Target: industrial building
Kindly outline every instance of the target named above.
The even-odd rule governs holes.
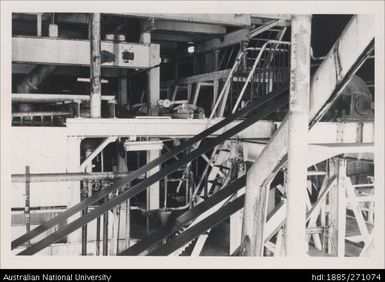
[[[247,14],[125,13],[64,12],[12,13],[12,82],[10,132],[11,178],[11,251],[14,256],[159,256],[371,257],[380,242],[375,240],[376,223],[383,220],[383,214],[376,214],[375,135],[375,21],[373,15]]]

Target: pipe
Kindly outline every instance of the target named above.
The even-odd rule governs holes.
[[[107,256],[108,254],[108,220],[109,214],[108,210],[107,212],[103,214],[103,249],[103,256]],[[106,203],[108,200],[108,198],[106,198],[105,201]]]
[[[371,16],[365,15],[355,15],[351,20],[339,38],[330,51],[328,56],[322,63],[314,75],[311,81],[309,123],[309,127],[316,123],[329,108],[342,91],[350,79],[366,59],[371,53],[373,47],[374,29],[374,20]],[[287,140],[288,128],[287,117],[285,119],[258,157],[256,161],[249,170],[247,175],[242,237],[243,243],[247,242],[245,251],[245,255],[250,256],[261,256],[263,248],[263,239],[265,219],[266,214],[265,207],[268,188],[267,184],[276,169],[285,159],[287,151]]]
[[[30,72],[26,75],[22,81],[18,84],[16,88],[18,93],[32,93],[37,91],[39,87],[48,77],[54,73],[57,68],[57,66],[51,65],[38,65]]]
[[[82,245],[81,243],[82,249],[82,256],[86,256],[87,254],[87,230],[88,225],[86,223],[83,227],[82,225]],[[87,196],[90,197],[92,196],[92,183],[88,181],[82,183],[86,187],[87,191]],[[92,163],[85,168],[85,172],[87,173],[91,173],[92,171]],[[92,154],[92,150],[91,149],[87,149],[85,153],[86,158],[87,157]],[[88,208],[86,208],[82,210],[82,216],[86,215],[88,212]]]
[[[306,253],[306,220],[307,178],[306,151],[308,143],[309,98],[310,88],[310,49],[311,27],[311,15],[299,15],[293,17],[292,22],[291,43],[292,41],[291,56],[290,89],[290,97],[288,119],[289,126],[288,135],[288,151],[287,174],[287,195],[286,222],[284,230],[284,234],[285,238],[284,243],[286,256],[304,257]]]
[[[26,172],[25,187],[25,207],[24,211],[26,227],[26,233],[30,232],[30,177],[29,179],[30,171],[30,167],[28,166],[25,167]],[[27,245],[26,243],[27,248],[31,246],[30,241],[27,241]]]
[[[49,173],[33,174],[29,174],[29,182],[61,182],[95,180],[110,179],[110,180],[127,176],[130,172],[97,172],[93,173]],[[12,174],[11,179],[11,183],[25,183],[27,178],[27,174]]]
[[[42,36],[42,19],[43,13],[37,13],[37,35],[38,37]]]
[[[100,29],[100,23],[101,13],[95,13],[91,14],[90,31],[91,50],[90,55],[90,75],[91,85],[90,106],[90,110],[91,118],[101,118],[101,57],[100,52],[101,48]]]
[[[96,253],[95,251],[96,256],[99,256],[100,254],[100,233],[101,221],[101,217],[99,217],[101,216],[97,217],[96,226]]]

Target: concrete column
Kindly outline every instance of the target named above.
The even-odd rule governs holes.
[[[291,60],[290,97],[288,121],[289,125],[288,136],[288,152],[287,175],[287,214],[286,223],[284,231],[285,241],[285,252],[286,256],[304,257],[306,252],[306,225],[307,167],[306,163],[307,157],[306,151],[308,140],[309,102],[310,86],[310,57],[311,23],[311,16],[307,15],[299,15],[293,17],[292,21],[291,46]]]
[[[100,13],[94,13],[96,14],[91,14],[90,31],[91,50],[90,55],[90,76],[91,83],[90,110],[91,118],[101,118],[101,59],[100,52],[101,48],[100,29]]]

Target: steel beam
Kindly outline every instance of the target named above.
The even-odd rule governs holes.
[[[92,160],[109,144],[116,141],[117,139],[117,137],[108,137],[96,148],[95,149],[83,162],[82,164],[81,162],[80,169],[82,171],[84,171],[89,164],[91,164]]]
[[[182,42],[190,42],[194,41],[194,36],[178,34],[162,33],[155,32],[151,34],[151,37],[153,41],[163,41]]]
[[[12,61],[16,63],[48,64],[61,65],[66,65],[89,66],[90,62],[90,42],[87,40],[77,40],[56,38],[36,37],[17,36],[12,38]],[[150,45],[146,44],[124,43],[115,43],[107,41],[101,41],[101,53],[110,54],[111,61],[101,63],[101,67],[113,67],[134,68],[142,69],[151,67],[150,54]],[[49,50],[49,52],[43,52],[40,50]]]
[[[250,31],[250,38],[252,38],[268,30],[273,27],[278,25],[281,21],[279,20],[273,20],[269,22],[258,27],[253,30]]]
[[[128,14],[124,14],[124,15],[133,17],[146,18],[160,19],[164,20],[185,22],[192,23],[202,23],[222,25],[239,26],[247,26],[251,24],[250,15],[246,14],[211,14],[213,13],[208,14],[202,13],[203,14],[194,13],[196,14],[181,13],[175,14],[169,13],[171,14],[158,13],[154,14],[148,13],[132,13]]]
[[[309,123],[313,125],[331,105],[349,81],[350,77],[356,72],[366,58],[371,52],[375,29],[373,16],[367,15],[355,15],[350,21],[338,40],[331,49],[327,57],[322,63],[311,80]],[[287,149],[288,119],[286,118],[260,154],[257,161],[252,166],[249,170],[247,179],[243,228],[243,240],[249,240],[250,244],[245,254],[249,256],[258,256],[262,254],[263,244],[263,232],[265,220],[265,209],[267,193],[267,186],[268,180],[277,168],[286,157]]]
[[[222,26],[218,25],[207,24],[199,23],[194,23],[188,22],[190,23],[183,22],[163,20],[157,20],[153,21],[149,20],[144,22],[143,30],[146,31],[154,30],[174,32],[200,33],[201,34],[226,34],[226,28]]]
[[[213,72],[196,75],[183,78],[180,79],[176,81],[174,80],[163,83],[163,86],[173,86],[176,84],[183,85],[192,84],[200,82],[211,81],[215,80],[226,79],[228,76],[231,70],[230,69],[226,69],[226,70],[217,71]]]
[[[243,41],[248,41],[250,38],[249,33],[250,33],[248,29],[242,29],[229,33],[225,35],[221,38],[215,38],[198,44],[196,49],[198,53],[201,53],[209,51],[216,49],[220,49],[226,47],[237,44]]]

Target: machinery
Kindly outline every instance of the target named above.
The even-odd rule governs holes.
[[[284,256],[286,247],[306,245],[306,253],[312,256],[367,256],[373,251],[374,205],[374,96],[358,71],[373,55],[373,34],[360,26],[373,26],[372,19],[365,15],[353,16],[329,53],[347,52],[344,56],[326,56],[310,82],[310,66],[297,58],[311,53],[303,38],[309,35],[310,27],[299,29],[297,23],[309,24],[309,17],[282,15],[228,14],[220,15],[151,14],[15,13],[12,43],[12,173],[12,252],[16,255],[57,255],[108,256],[213,255]],[[294,99],[293,91],[308,90],[309,109],[293,111],[303,97]],[[292,197],[293,179],[303,179],[303,197]],[[304,230],[302,241],[289,234],[287,243],[283,238],[290,228]],[[293,173],[292,155],[297,157],[303,171],[290,178],[287,173]],[[293,221],[292,204],[303,205],[303,217]],[[293,117],[306,112],[309,119],[292,127]],[[347,56],[346,69],[335,69]],[[298,146],[288,140],[303,135]],[[327,72],[338,73],[335,82]],[[295,222],[289,229],[285,222]],[[338,46],[351,46],[348,51]],[[352,221],[360,226],[354,230]]]
[[[158,100],[157,104],[160,110],[160,114],[170,116],[174,118],[182,118],[186,119],[191,118],[200,118],[200,119],[204,118],[204,112],[203,108],[188,103],[188,100],[173,101],[167,100],[169,99],[166,99],[162,100]]]

